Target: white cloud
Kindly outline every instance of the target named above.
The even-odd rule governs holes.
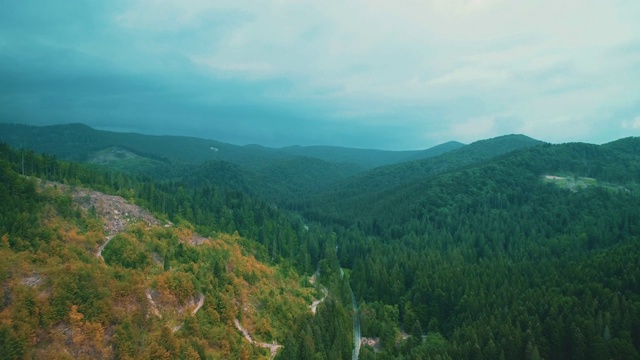
[[[464,142],[469,142],[498,135],[496,132],[496,115],[491,115],[489,116],[483,116],[469,119],[462,122],[454,123],[450,128],[450,132],[454,139]]]
[[[636,118],[632,120],[628,120],[622,121],[622,123],[621,124],[624,129],[629,129],[636,130],[640,129],[640,116],[637,116]]]
[[[524,120],[515,132],[525,134],[532,137],[546,141],[555,142],[584,141],[585,137],[589,134],[593,125],[592,120],[588,119],[570,116],[560,116],[546,117],[542,116],[537,119]]]
[[[195,64],[202,67],[206,70],[221,76],[233,77],[240,73],[242,77],[247,77],[251,79],[259,79],[268,77],[273,74],[273,66],[270,64],[265,62],[241,63],[219,63],[214,59],[209,59],[204,57],[194,56],[190,56],[189,59]]]
[[[621,1],[535,0],[523,3],[503,0],[446,0],[385,2],[373,0],[349,2],[282,1],[267,3],[248,1],[190,1],[178,4],[166,0],[142,1],[118,18],[123,25],[167,32],[190,31],[222,35],[214,43],[198,42],[180,50],[197,65],[218,76],[252,80],[270,78],[286,78],[292,86],[264,95],[274,99],[299,99],[303,101],[322,101],[329,109],[324,116],[362,122],[388,114],[390,123],[398,121],[393,112],[426,104],[456,107],[438,118],[418,114],[402,121],[428,131],[435,121],[448,121],[450,138],[473,140],[496,132],[495,119],[486,113],[509,113],[512,121],[500,120],[499,130],[528,132],[546,138],[574,138],[576,134],[588,136],[594,120],[640,100],[640,85],[633,81],[640,75],[634,61],[622,62],[610,51],[639,38],[640,28],[634,14],[640,15],[640,4]],[[228,18],[221,19],[215,14],[225,14]]]

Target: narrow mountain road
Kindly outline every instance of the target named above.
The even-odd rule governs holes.
[[[195,315],[200,309],[203,306],[205,297],[204,294],[200,293],[199,295],[199,299],[195,309],[192,311],[191,316],[195,316]]]
[[[361,332],[361,328],[359,315],[357,303],[352,289],[349,283],[349,289],[351,296],[353,312],[353,335],[354,345],[352,353],[352,360],[358,360],[361,347],[362,343]],[[311,307],[313,315],[314,313],[315,315],[317,306],[326,298],[328,293],[326,288],[322,288],[324,296],[321,300],[317,300],[312,303]],[[312,284],[315,284],[316,280],[319,275],[319,271],[315,271],[317,272],[312,276],[311,280]],[[344,271],[341,267],[340,270],[341,278],[345,275]]]
[[[328,296],[328,292],[326,288],[322,287],[323,297],[319,300],[314,300],[310,306],[311,310],[314,315],[316,314],[318,305],[325,301],[326,297]]]
[[[115,235],[110,235],[106,237],[106,241],[99,247],[97,253],[96,251],[96,256],[100,258],[104,261],[104,259],[101,254],[104,249],[109,243],[113,238],[116,235],[114,234]]]
[[[242,326],[237,318],[233,320],[237,329],[242,332],[246,340],[252,344],[261,347],[269,349],[271,353],[270,359],[274,359],[276,355],[278,350],[284,346],[277,344],[274,340],[274,343],[268,343],[258,342],[253,339],[246,329]]]
[[[353,310],[354,312],[354,324],[353,328],[354,338],[354,348],[352,354],[352,360],[358,360],[361,346],[362,343],[361,338],[361,333],[360,322],[357,304],[354,294],[350,285],[349,288],[351,293]]]
[[[353,323],[353,333],[354,347],[352,353],[352,360],[358,360],[361,347],[362,343],[360,322],[358,309],[356,299],[350,284],[349,285],[349,289],[351,294],[352,304],[354,314]],[[341,277],[344,276],[344,272],[342,268],[340,268]]]
[[[162,316],[159,311],[157,305],[153,299],[153,298],[149,290],[147,289],[145,293],[147,299],[150,305],[151,310],[155,316],[162,318]]]
[[[200,293],[199,295],[199,299],[194,309],[191,313],[190,316],[195,316],[196,314],[200,309],[203,306],[205,297],[204,294]],[[181,328],[183,324],[182,322],[181,324],[174,327],[173,328],[172,330],[174,333],[181,329]]]

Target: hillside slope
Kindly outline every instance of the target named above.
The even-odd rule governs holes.
[[[146,211],[120,197],[55,183],[40,182],[17,175],[5,160],[0,160],[0,232],[1,236],[0,249],[0,298],[4,299],[0,308],[0,354],[7,358],[156,358],[167,356],[171,358],[269,358],[269,350],[243,341],[243,334],[233,325],[237,318],[254,339],[268,343],[284,340],[297,318],[308,315],[316,290],[294,272],[258,262],[243,245],[246,241],[235,235],[220,234],[214,238],[198,236],[187,223],[176,226],[156,219]]]
[[[316,196],[292,202],[293,207],[301,209],[309,208],[307,215],[315,219],[323,212],[329,213],[338,208],[346,209],[346,204],[351,202],[372,201],[382,192],[433,176],[480,163],[516,150],[537,146],[545,143],[522,135],[508,135],[491,139],[479,141],[433,157],[376,168],[367,172],[355,175],[329,188],[323,193]]]
[[[236,192],[227,192],[211,186],[196,190],[174,183],[158,184],[148,179],[140,181],[123,174],[61,161],[27,151],[16,151],[0,144],[0,279],[0,354],[5,358],[134,358],[139,359],[272,358],[281,352],[283,343],[293,351],[304,344],[291,332],[313,327],[315,335],[304,342],[326,358],[338,358],[351,353],[350,314],[337,298],[329,298],[320,305],[314,315],[310,306],[324,294],[299,273],[315,268],[325,239],[321,230],[302,226],[267,205]],[[84,187],[83,183],[126,197],[107,195]],[[158,210],[155,217],[133,202]],[[327,338],[341,347],[325,346],[322,339]],[[42,181],[19,173],[39,176],[56,182]],[[197,235],[195,227],[209,235]],[[330,284],[324,283],[330,292],[335,293]]]

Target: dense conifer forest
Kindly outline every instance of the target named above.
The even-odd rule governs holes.
[[[640,138],[628,138],[602,145],[575,143],[551,145],[522,136],[505,136],[415,158],[416,154],[384,154],[387,163],[374,168],[336,160],[338,152],[319,160],[309,148],[300,156],[267,149],[261,154],[265,166],[231,157],[188,163],[159,152],[135,150],[135,156],[102,163],[84,163],[76,156],[52,155],[0,145],[0,250],[4,259],[0,269],[0,355],[8,359],[39,356],[130,358],[269,358],[269,351],[247,341],[232,322],[238,318],[259,341],[282,344],[274,356],[283,359],[348,359],[353,357],[355,316],[359,321],[363,342],[359,359],[638,359],[640,353]],[[168,227],[132,223],[103,249],[104,263],[93,254],[104,241],[103,219],[92,208],[84,209],[72,195],[75,189],[91,189],[120,197],[143,208]],[[205,306],[193,316],[170,310],[195,304],[202,293]],[[162,317],[153,316],[144,291],[151,291],[161,305]],[[118,145],[106,141],[85,151],[90,155]],[[193,245],[189,239],[208,238],[205,245]],[[312,301],[321,299],[316,312],[308,311]],[[123,166],[127,160],[150,166]],[[352,309],[352,291],[358,310]],[[233,148],[236,155],[248,149]],[[133,311],[122,310],[130,302]]]

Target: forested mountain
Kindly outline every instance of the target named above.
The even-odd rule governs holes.
[[[143,158],[164,162],[194,164],[201,164],[208,161],[226,161],[234,163],[248,170],[258,170],[282,160],[290,160],[297,157],[316,158],[330,163],[353,166],[357,170],[363,170],[416,158],[424,158],[440,154],[462,146],[460,143],[451,142],[421,151],[390,151],[359,149],[327,146],[272,148],[255,145],[239,146],[207,139],[179,136],[156,136],[131,133],[122,133],[96,130],[82,124],[54,125],[43,127],[0,123],[0,140],[17,148],[25,147],[40,153],[48,153],[67,160],[90,161],[100,160],[100,152],[110,148],[128,151]]]
[[[332,163],[315,158],[300,157],[296,157],[291,159],[278,162],[262,169],[258,172],[264,179],[266,183],[272,183],[288,190],[287,196],[292,197],[297,197],[306,196],[320,192],[328,188],[341,180],[346,179],[360,172],[361,171],[346,163]],[[267,197],[268,193],[263,196]]]
[[[308,203],[311,213],[321,217],[323,208],[327,211],[325,215],[351,223],[370,224],[375,223],[388,231],[395,225],[408,222],[415,217],[414,209],[423,209],[427,202],[421,199],[433,193],[454,192],[460,195],[479,182],[495,182],[490,187],[484,188],[476,194],[499,198],[503,196],[503,183],[512,184],[514,177],[526,176],[529,182],[539,178],[544,174],[568,174],[572,177],[594,177],[601,181],[633,185],[640,177],[638,156],[621,149],[634,149],[639,140],[634,139],[625,145],[612,143],[600,146],[588,144],[574,143],[559,145],[544,145],[513,152],[473,167],[468,167],[466,161],[457,162],[456,151],[432,160],[439,163],[451,163],[450,167],[462,169],[445,173],[440,176],[425,176],[416,176],[411,182],[411,175],[406,175],[404,179],[393,182],[382,180],[379,191],[359,191],[356,196],[335,195],[331,193],[320,199],[317,204],[312,201]],[[483,176],[477,175],[478,169],[483,169]],[[496,168],[509,173],[495,173]],[[366,186],[360,183],[360,187],[351,187],[355,189],[361,189]],[[370,183],[376,183],[376,177],[372,176]],[[403,218],[398,218],[390,214],[397,214]],[[437,204],[444,205],[440,200]],[[518,194],[525,194],[524,190]]]
[[[348,207],[350,202],[369,201],[364,199],[376,199],[379,193],[426,178],[458,169],[492,159],[496,157],[520,149],[544,144],[540,141],[521,135],[508,135],[491,139],[478,141],[466,146],[432,157],[377,168],[351,177],[330,187],[322,194],[299,199],[291,202],[292,206],[299,210],[307,208],[307,215],[316,218],[323,213],[329,214],[337,208]]]
[[[13,146],[28,148],[38,152],[42,152],[55,155],[65,160],[90,161],[96,152],[113,147],[124,149],[140,156],[156,160],[175,163],[199,164],[206,161],[217,160],[230,160],[247,167],[259,167],[278,158],[277,155],[261,151],[254,151],[252,147],[243,147],[206,139],[177,136],[156,136],[131,133],[121,133],[97,130],[82,124],[56,125],[39,127],[13,124],[0,124],[1,140]]]
[[[228,189],[241,191],[274,203],[283,203],[290,199],[318,193],[328,188],[340,180],[345,179],[358,172],[352,165],[328,162],[314,158],[297,157],[280,161],[254,172],[242,168],[234,163],[223,161],[211,161],[184,171],[182,181],[191,186],[201,186],[209,184]]]
[[[363,335],[380,339],[383,351],[376,354],[366,350],[361,358],[465,358],[482,359],[505,358],[586,359],[637,358],[640,345],[640,212],[640,158],[637,152],[640,139],[632,138],[601,146],[585,144],[544,145],[514,152],[489,162],[407,184],[334,210],[332,217],[338,218],[335,229],[343,242],[339,252],[340,263],[352,268],[351,278],[356,297],[361,299]],[[412,334],[427,334],[427,340],[396,341],[400,329]]]
[[[0,268],[3,281],[0,308],[0,346],[18,356],[72,351],[74,355],[93,354],[108,346],[135,357],[150,357],[150,347],[170,358],[267,357],[269,352],[244,339],[232,322],[235,315],[259,341],[278,341],[277,359],[352,359],[355,328],[359,325],[364,340],[359,359],[638,359],[640,353],[640,138],[627,138],[602,145],[575,143],[551,145],[517,134],[476,142],[430,158],[382,166],[362,173],[364,168],[343,164],[330,150],[324,159],[311,156],[317,148],[297,149],[298,153],[252,169],[230,160],[212,159],[197,164],[175,163],[175,158],[158,156],[154,161],[165,164],[173,176],[132,175],[112,169],[107,162],[100,167],[60,161],[52,156],[2,147],[0,249],[10,262]],[[107,234],[100,231],[100,211],[80,209],[87,196],[73,198],[73,190],[86,187],[122,197],[175,224],[170,228],[132,225],[104,249],[104,265],[92,254]],[[167,303],[191,307],[202,292],[206,302],[194,317],[177,315],[161,305],[162,318],[142,315],[151,308],[144,292],[149,288],[153,301],[172,275],[193,286],[185,291],[167,285]],[[115,294],[134,297],[142,289],[139,314],[128,322],[117,309],[123,301]],[[104,328],[103,342],[72,338],[74,333],[98,334]],[[58,190],[39,189],[34,177],[60,183]],[[103,284],[83,298],[83,280]],[[70,280],[53,280],[67,261]],[[95,302],[104,305],[97,315],[86,309]],[[42,274],[45,281],[32,286],[33,275]],[[308,308],[314,298],[319,303],[315,316]],[[132,340],[121,346],[116,341],[121,336]],[[353,312],[351,288],[358,308]],[[183,321],[181,330],[167,331]],[[37,346],[28,342],[34,332]],[[307,280],[314,273],[315,286]]]

